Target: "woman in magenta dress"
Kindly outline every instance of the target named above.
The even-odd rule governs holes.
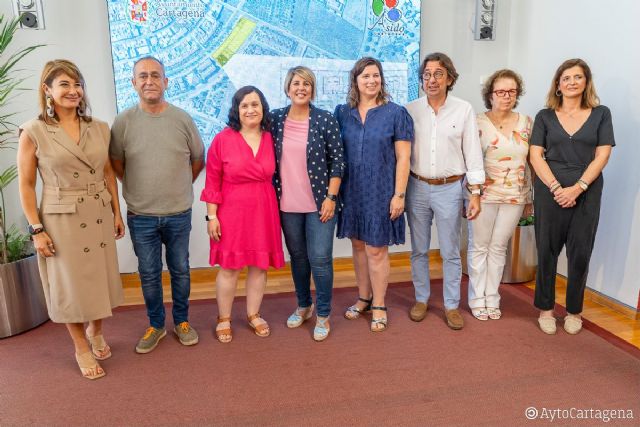
[[[221,265],[216,279],[217,299],[219,312],[216,329],[216,336],[220,342],[226,343],[232,340],[231,323],[231,313],[239,272],[248,265],[248,272],[246,281],[247,301],[247,320],[258,336],[267,337],[270,333],[269,326],[259,313],[266,282],[266,272],[269,267],[280,268],[284,263],[278,206],[272,180],[275,169],[275,159],[268,115],[269,107],[261,91],[252,86],[244,86],[234,94],[227,127],[214,137],[208,152],[206,167],[206,183],[201,195],[201,200],[207,203],[207,230],[210,237],[210,265]]]

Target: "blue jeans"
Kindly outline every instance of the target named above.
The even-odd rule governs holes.
[[[281,212],[281,223],[287,248],[291,258],[291,268],[299,307],[309,307],[312,303],[310,287],[310,279],[312,274],[316,290],[317,310],[318,316],[325,317],[330,316],[333,282],[333,261],[332,256],[334,232],[336,224],[336,216],[325,223],[321,223],[318,212],[306,213],[291,213]]]
[[[135,253],[138,259],[138,269],[142,285],[142,290],[151,326],[155,328],[163,328],[165,323],[165,311],[163,303],[162,274],[162,245],[165,244],[166,254],[165,258],[171,277],[171,288],[173,303],[172,313],[175,325],[188,321],[188,315],[190,287],[189,246],[192,213],[190,209],[185,212],[168,216],[127,215],[127,221]]]
[[[412,251],[411,256],[412,279],[415,289],[416,302],[427,303],[430,296],[429,256],[432,223],[435,217],[441,256],[443,261],[443,286],[444,306],[446,310],[458,308],[460,300],[460,289],[462,270],[460,251],[461,210],[463,205],[463,196],[462,185],[460,181],[442,185],[431,185],[410,176],[407,191],[407,218],[410,229]]]

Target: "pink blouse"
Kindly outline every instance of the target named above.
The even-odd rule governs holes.
[[[316,212],[317,210],[307,169],[307,143],[309,128],[309,120],[297,121],[287,118],[284,123],[283,144],[283,150],[280,163],[280,174],[282,185],[282,195],[280,201],[280,210],[284,212],[295,213],[305,213]]]

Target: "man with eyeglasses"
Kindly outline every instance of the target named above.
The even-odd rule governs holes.
[[[463,183],[467,181],[471,195],[465,216],[471,221],[480,213],[480,184],[484,183],[485,177],[482,152],[473,108],[469,103],[449,94],[458,78],[458,74],[450,58],[446,54],[435,52],[424,58],[419,70],[425,95],[405,106],[414,120],[415,138],[412,146],[411,169],[407,192],[407,218],[410,229],[412,247],[411,262],[416,301],[409,313],[411,320],[421,321],[425,318],[430,294],[429,255],[432,221],[436,222],[441,256],[443,263],[443,288],[446,322],[451,329],[458,330],[463,328],[464,322],[459,310],[461,277],[460,240],[461,212],[463,208]]]
[[[177,337],[183,345],[193,345],[198,343],[198,335],[188,322],[190,286],[189,243],[193,197],[192,183],[204,167],[204,146],[198,131],[191,117],[183,110],[167,102],[164,97],[168,82],[162,62],[155,57],[144,57],[134,63],[132,83],[139,97],[138,104],[122,112],[116,117],[111,131],[110,154],[112,165],[123,186],[123,196],[127,204],[127,222],[135,253],[138,259],[138,269],[150,325],[136,346],[136,353],[147,353],[152,351],[166,334],[162,281],[162,244],[166,251],[165,260],[170,273],[173,305],[172,313]]]

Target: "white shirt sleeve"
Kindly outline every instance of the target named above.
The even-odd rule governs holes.
[[[475,114],[472,107],[470,105],[467,109],[464,121],[464,127],[462,147],[466,170],[466,175],[468,183],[472,185],[485,183],[485,175],[482,150]]]

